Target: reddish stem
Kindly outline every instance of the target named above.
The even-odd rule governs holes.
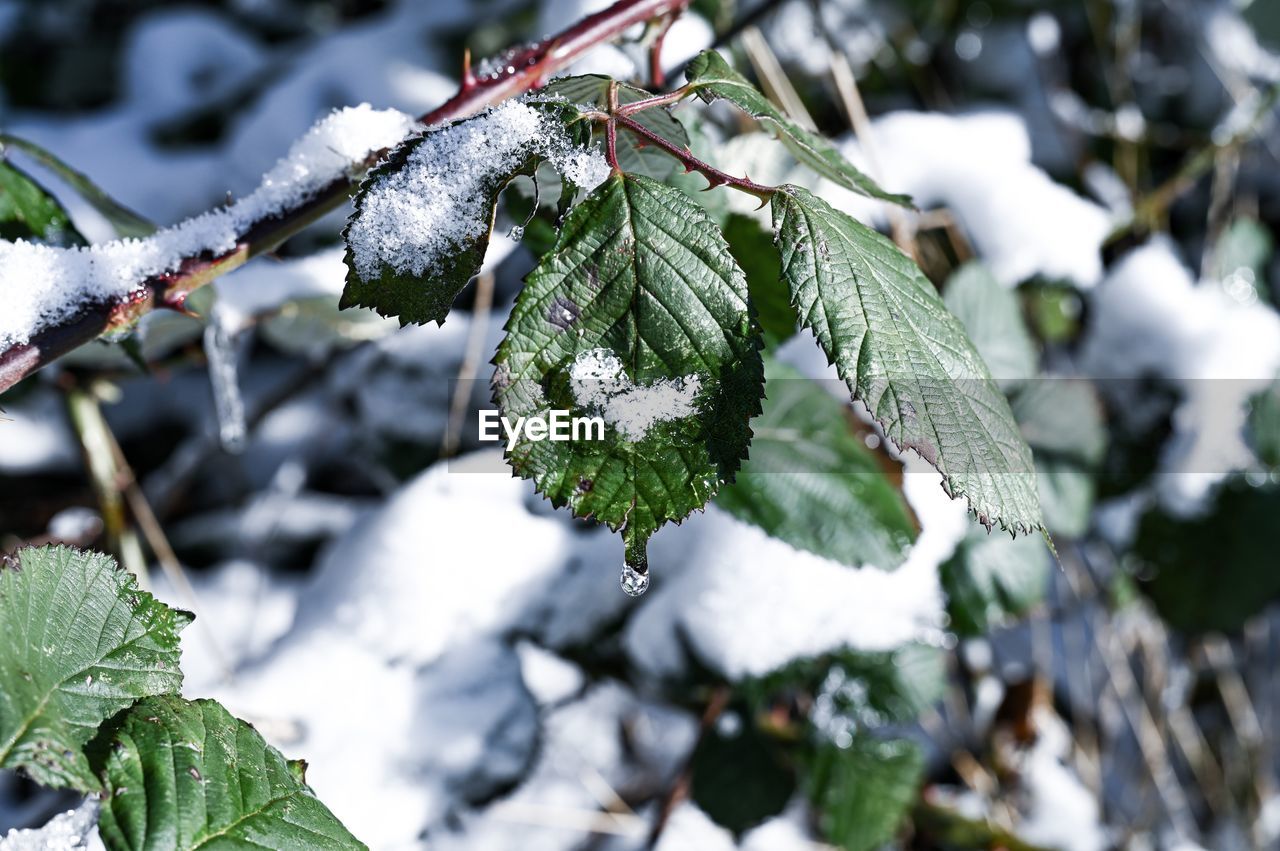
[[[665,17],[658,25],[659,29],[649,47],[650,73],[650,81],[653,89],[662,89],[665,84],[665,76],[661,63],[661,53],[666,36],[678,15],[672,14]]]
[[[304,203],[283,213],[251,224],[241,235],[235,248],[212,258],[204,256],[185,258],[177,270],[143,280],[131,294],[88,304],[73,316],[39,332],[28,342],[0,350],[0,392],[4,391],[58,357],[110,331],[126,327],[143,314],[234,269],[258,255],[272,251],[291,236],[343,202],[352,190],[353,182],[343,177],[329,184]],[[680,14],[690,0],[620,0],[611,7],[587,17],[557,35],[504,56],[496,72],[477,77],[468,68],[459,91],[443,105],[419,118],[422,124],[435,125],[462,119],[517,95],[538,88],[550,76],[572,63],[593,47],[614,39],[632,26]],[[387,153],[379,150],[361,163],[352,163],[352,172],[367,169]]]
[[[748,178],[739,178],[724,172],[695,157],[692,153],[648,129],[627,115],[614,114],[608,122],[610,129],[615,123],[642,138],[645,142],[661,149],[684,165],[686,172],[697,171],[709,181],[708,189],[725,185],[760,198],[762,202],[768,202],[776,192],[776,188],[755,183]]]

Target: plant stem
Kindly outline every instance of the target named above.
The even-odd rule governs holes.
[[[643,139],[647,143],[659,148],[683,164],[687,172],[696,171],[703,175],[709,182],[709,188],[725,185],[754,196],[765,202],[771,199],[776,192],[776,188],[755,183],[748,178],[740,178],[727,174],[697,158],[693,154],[650,130],[626,115],[616,113],[607,121],[610,127],[617,124]]]
[[[218,256],[184,258],[176,270],[142,280],[131,294],[88,303],[72,316],[40,331],[29,341],[0,351],[0,393],[6,390],[60,356],[108,332],[124,329],[155,307],[180,304],[185,294],[236,268],[253,258],[272,251],[290,237],[345,201],[353,188],[353,181],[342,177],[318,191],[313,197],[286,212],[254,223],[242,233],[235,248]],[[607,9],[587,17],[558,34],[505,57],[498,72],[477,77],[467,72],[457,93],[438,108],[419,118],[424,125],[436,125],[468,117],[490,106],[541,86],[547,78],[566,67],[592,48],[616,38],[631,26],[679,14],[687,7],[689,0],[620,0]],[[386,153],[382,150],[351,166],[352,173],[367,170]]]
[[[629,103],[618,105],[613,114],[630,116],[640,112],[654,108],[673,105],[681,101],[693,93],[691,85],[687,84],[669,93],[662,94]]]

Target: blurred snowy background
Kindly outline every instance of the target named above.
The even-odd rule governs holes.
[[[481,288],[473,284],[443,327],[401,329],[368,313],[336,311],[344,275],[336,214],[213,287],[204,322],[170,314],[148,318],[140,335],[147,376],[116,346],[96,343],[0,397],[0,549],[53,539],[110,551],[198,621],[183,635],[187,694],[216,697],[286,753],[309,760],[308,782],[354,833],[376,849],[806,849],[826,847],[1234,849],[1280,847],[1276,684],[1280,461],[1280,266],[1272,249],[1280,211],[1280,138],[1272,121],[1280,70],[1280,10],[1272,0],[699,1],[667,38],[663,61],[672,69],[715,41],[785,107],[836,138],[889,189],[912,194],[923,213],[903,216],[810,180],[832,202],[905,238],[958,314],[996,319],[971,331],[1006,388],[1034,451],[1060,567],[1040,542],[988,538],[918,459],[907,459],[903,486],[922,533],[898,570],[850,569],[789,547],[713,506],[653,539],[653,588],[637,600],[619,591],[620,540],[552,509],[449,424],[473,421],[507,309],[534,256],[500,221]],[[560,27],[605,4],[579,0],[229,0],[189,4],[112,0],[0,0],[0,129],[46,147],[145,218],[167,224],[244,194],[318,117],[363,102],[420,115],[456,90],[464,46],[481,56]],[[80,803],[0,771],[0,848],[51,847],[31,829]],[[787,180],[793,166],[749,135],[720,144],[731,126],[718,110],[695,110],[700,150],[727,169],[769,183]],[[90,240],[111,239],[112,227],[53,175],[22,161],[61,196]],[[778,356],[815,380],[831,376],[805,335],[782,345]],[[606,46],[575,69],[635,77],[633,52]],[[750,211],[713,194],[720,215]]]

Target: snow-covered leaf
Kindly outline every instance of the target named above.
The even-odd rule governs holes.
[[[940,581],[947,596],[947,606],[951,627],[961,636],[980,636],[1010,618],[1026,614],[1044,596],[1051,560],[1042,540],[1030,537],[1012,540],[979,532],[970,534],[958,547],[953,556],[939,568]]]
[[[75,228],[63,206],[46,190],[31,177],[0,157],[0,240],[36,239],[57,245],[70,244],[83,244],[84,240]]]
[[[643,174],[663,181],[675,171],[677,163],[670,155],[624,131],[617,135],[617,155],[619,165],[623,171]],[[570,103],[600,109],[607,108],[610,78],[600,75],[583,75],[560,78],[552,81],[537,96],[551,99],[562,98]],[[680,121],[666,107],[642,110],[633,116],[634,120],[649,130],[683,148],[689,148],[689,137]],[[624,105],[650,97],[651,93],[619,81],[617,91],[618,103]]]
[[[745,78],[730,67],[720,54],[709,50],[698,55],[688,66],[687,77],[694,91],[708,103],[721,99],[727,100],[756,119],[790,149],[797,160],[833,182],[866,196],[904,205],[910,205],[910,197],[884,191],[873,180],[849,163],[831,142],[799,125],[784,114]]]
[[[604,159],[584,149],[590,130],[571,107],[554,103],[527,104],[513,100],[481,115],[426,132],[403,143],[385,161],[370,172],[355,199],[355,210],[344,232],[348,273],[340,307],[370,306],[383,316],[398,316],[401,323],[443,322],[457,296],[482,266],[492,230],[498,199],[504,188],[519,174],[532,174],[541,162],[550,161],[574,184],[588,183],[603,174],[595,166]]]
[[[20,549],[15,557],[0,565],[0,768],[21,768],[42,784],[91,791],[100,787],[81,749],[103,721],[142,697],[178,691],[182,682],[178,632],[192,620],[190,614],[168,607],[137,587],[136,579],[105,555],[82,552],[63,546]]]
[[[1019,433],[1008,404],[963,329],[917,266],[880,234],[840,212],[800,187],[781,187],[772,200],[774,226],[781,252],[783,275],[803,324],[811,329],[856,398],[862,400],[898,447],[914,449],[943,473],[945,487],[953,497],[964,496],[981,523],[1017,533],[1043,529],[1030,450]]]
[[[734,482],[717,496],[717,504],[739,518],[752,523],[793,546],[854,567],[869,564],[886,570],[899,565],[915,536],[915,527],[900,491],[893,485],[889,470],[882,468],[855,431],[848,408],[794,369],[770,360],[766,362],[766,398],[761,415],[752,421],[751,455]]]
[[[212,700],[187,701],[174,695],[143,700],[126,714],[106,752],[102,769],[106,790],[100,818],[100,834],[109,851],[182,851],[199,848],[318,849],[365,849],[318,799],[304,781],[305,763],[287,760],[251,727]]]
[[[981,263],[972,261],[957,269],[948,280],[944,289],[944,304],[959,320],[995,379],[1003,384],[1032,377],[1036,370],[1036,354],[1033,343],[1021,315],[1019,303],[1013,292],[999,283]]]
[[[570,410],[574,416],[600,416],[605,423],[603,440],[539,441],[520,439],[508,454],[515,468],[558,506],[568,504],[577,516],[594,517],[625,533],[629,563],[640,565],[648,537],[667,520],[679,520],[700,507],[737,471],[750,440],[749,418],[758,412],[763,380],[759,332],[749,316],[746,283],[717,228],[694,202],[677,190],[639,175],[614,175],[569,213],[555,248],[530,275],[515,305],[495,361],[495,396],[506,418],[547,416],[550,409]]]
[[[915,743],[904,739],[880,739],[860,732],[848,743],[830,743],[821,747],[812,767],[811,798],[820,813],[819,824],[824,837],[846,851],[872,851],[892,839],[908,811],[916,800],[924,766],[923,756]]]

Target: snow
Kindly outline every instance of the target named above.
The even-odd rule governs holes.
[[[728,830],[718,825],[693,803],[686,801],[678,806],[671,814],[667,826],[655,847],[655,851],[736,851],[737,847],[732,835]]]
[[[98,800],[91,796],[77,809],[57,815],[40,829],[20,830],[14,829],[0,837],[0,851],[73,851],[77,849],[87,849],[97,851],[103,847],[97,833]]]
[[[1228,473],[1257,464],[1243,433],[1249,398],[1265,388],[1280,372],[1280,315],[1262,303],[1238,300],[1218,281],[1195,281],[1166,239],[1156,239],[1125,256],[1091,297],[1093,321],[1088,329],[1083,355],[1084,368],[1107,390],[1124,388],[1112,380],[1154,375],[1169,380],[1181,391],[1182,399],[1174,415],[1175,436],[1163,449],[1158,487],[1161,500],[1171,510],[1190,514],[1203,507],[1211,488]]]
[[[872,121],[872,132],[881,185],[889,191],[907,193],[921,209],[944,205],[955,215],[977,253],[999,281],[1011,287],[1035,275],[1090,288],[1102,277],[1101,244],[1115,224],[1107,211],[1056,182],[1031,162],[1031,144],[1024,121],[1016,114],[989,110],[963,115],[905,112],[892,112]],[[831,203],[860,217],[884,221],[884,206],[827,184],[824,194]],[[856,163],[867,169],[866,157],[855,140],[843,143],[843,151]]]
[[[1017,828],[1019,838],[1033,845],[1056,848],[1066,851],[1102,851],[1112,845],[1101,825],[1099,804],[1094,796],[1064,763],[1072,746],[1071,733],[1060,719],[1049,710],[1041,708],[1034,711],[1033,716],[1037,731],[1037,740],[1028,753],[1022,755],[1021,779],[1028,793],[1027,811]]]
[[[385,267],[407,276],[421,277],[440,273],[446,259],[461,252],[488,232],[492,223],[492,192],[532,156],[546,157],[563,175],[581,187],[593,188],[606,178],[609,169],[600,153],[574,145],[563,127],[540,111],[514,99],[473,118],[428,132],[408,157],[403,167],[367,186],[359,213],[346,232],[356,273],[365,280],[376,280]]]
[[[73,316],[87,304],[131,295],[146,278],[176,270],[183,258],[222,253],[235,248],[242,234],[253,224],[301,203],[331,181],[351,173],[369,154],[398,143],[414,126],[412,118],[393,110],[375,110],[366,104],[337,111],[314,126],[263,178],[257,190],[225,208],[208,212],[143,239],[124,239],[85,247],[55,248],[23,241],[0,242],[0,300],[7,306],[0,318],[0,348],[25,343],[43,329]]]
[[[655,580],[644,607],[628,622],[624,635],[627,652],[636,666],[656,676],[677,676],[688,667],[683,648],[686,641],[700,663],[731,679],[763,675],[793,660],[845,647],[863,650],[887,650],[920,640],[939,639],[943,604],[936,568],[953,550],[970,526],[963,503],[950,501],[940,488],[940,477],[916,458],[904,478],[905,492],[922,525],[922,533],[902,565],[890,573],[870,566],[858,570],[794,549],[712,506],[677,527],[664,527],[650,540],[649,553]]]
[[[696,401],[701,389],[701,378],[697,373],[670,379],[660,379],[646,385],[637,385],[625,374],[622,362],[611,349],[598,348],[579,352],[570,370],[570,382],[575,401],[592,415],[599,415],[629,442],[640,442],[654,424],[689,417],[696,412]]]

